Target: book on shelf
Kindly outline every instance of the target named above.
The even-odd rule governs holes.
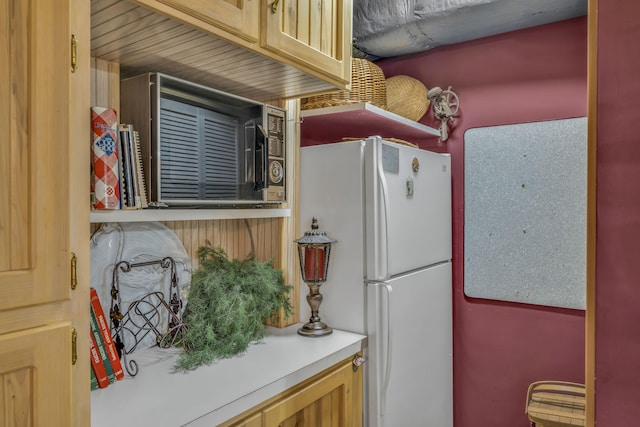
[[[99,330],[95,314],[93,309],[90,303],[90,327],[92,338],[95,343],[95,347],[100,358],[108,379],[108,385],[117,381],[114,372],[111,362],[107,354],[106,346]]]
[[[121,178],[121,185],[124,190],[122,193],[123,195],[123,209],[135,209],[140,207],[136,203],[136,192],[134,175],[133,170],[133,164],[132,131],[132,125],[120,124],[118,128],[119,132],[118,131],[120,146],[120,161],[122,165]]]
[[[117,123],[117,114],[114,109],[95,106],[91,108],[92,142],[91,169],[91,182],[90,186],[92,209],[121,209],[120,178],[120,171]]]
[[[122,379],[124,377],[124,373],[120,359],[107,320],[99,299],[97,292],[94,288],[90,288],[90,293],[91,307],[95,315],[101,337],[105,345],[105,349],[113,370],[116,380]]]
[[[90,353],[91,365],[99,388],[103,388],[107,387],[110,383],[102,358],[99,353],[97,346],[96,340],[93,333],[91,331],[90,336]]]
[[[148,200],[146,190],[145,178],[144,180],[142,153],[140,145],[139,132],[133,130],[132,135],[133,146],[134,152],[134,166],[136,177],[136,187],[138,191],[138,196],[140,200],[140,208],[148,208]]]
[[[93,367],[91,367],[90,370],[90,382],[91,390],[95,390],[95,389],[99,388],[98,382]]]
[[[142,167],[141,151],[139,145],[139,137],[138,132],[134,130],[132,125],[128,124],[119,124],[120,153],[121,171],[122,203],[123,209],[137,209],[146,208],[148,205]]]

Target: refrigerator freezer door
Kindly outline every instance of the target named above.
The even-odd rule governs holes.
[[[370,359],[366,365],[369,391],[367,406],[368,426],[373,427],[422,426],[453,427],[452,366],[452,318],[451,263],[447,262],[432,267],[399,276],[386,282],[369,283],[367,287],[368,303],[368,332]]]
[[[385,141],[377,137],[371,137],[366,141],[364,166],[367,279],[380,281],[401,273],[451,259],[451,176],[450,171],[451,159],[449,155],[435,153]]]

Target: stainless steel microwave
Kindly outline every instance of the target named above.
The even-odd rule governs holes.
[[[285,110],[159,73],[148,73],[121,81],[121,108],[120,121],[131,125],[139,132],[144,174],[150,203],[162,206],[192,207],[221,205],[227,207],[285,202],[286,167]]]

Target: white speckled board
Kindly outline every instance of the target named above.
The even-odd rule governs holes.
[[[586,180],[587,158],[587,118],[579,118],[468,129],[464,136],[464,294],[470,297],[579,309],[585,309],[586,253]]]

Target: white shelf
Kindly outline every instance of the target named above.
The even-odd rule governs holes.
[[[167,208],[158,209],[152,208],[153,209],[130,210],[93,210],[90,214],[90,223],[124,222],[167,221],[212,220],[239,219],[272,218],[291,217],[291,209],[285,208],[238,208],[202,209],[189,209]]]
[[[358,103],[308,110],[302,110],[300,114],[302,119],[301,130],[301,138],[305,145],[310,145],[331,142],[338,142],[345,138],[365,138],[372,135],[379,135],[384,138],[396,138],[419,144],[437,144],[441,133],[434,128],[398,115],[368,103]]]

